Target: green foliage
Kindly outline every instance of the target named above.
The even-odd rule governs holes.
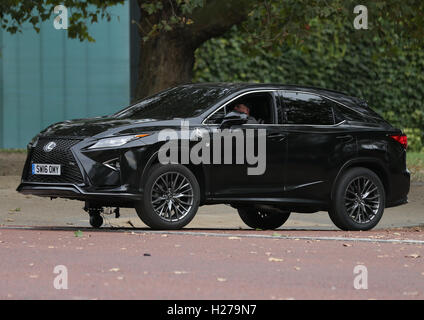
[[[68,15],[69,21],[68,36],[71,38],[77,38],[81,41],[87,40],[92,42],[94,40],[88,32],[88,24],[97,22],[99,18],[109,20],[112,18],[107,9],[111,6],[124,3],[124,0],[89,0],[85,1],[75,0],[64,0],[60,1],[50,0],[1,0],[0,5],[0,27],[8,32],[13,34],[22,31],[22,25],[29,22],[33,27],[35,31],[40,32],[39,24],[43,21],[49,20],[54,13],[54,9],[57,5],[61,4],[65,6],[69,9]]]
[[[422,142],[422,130],[415,128],[416,129],[409,128],[407,128],[402,131],[407,135],[408,139],[408,151],[413,152],[424,152],[424,146]]]
[[[364,99],[389,122],[400,128],[417,128],[422,134],[424,126],[424,52],[416,47],[408,40],[399,40],[399,51],[385,46],[386,39],[367,36],[367,31],[356,31],[364,37],[353,36],[341,39],[341,35],[352,32],[352,27],[346,23],[341,34],[337,29],[318,24],[316,20],[311,22],[311,35],[301,44],[283,44],[278,51],[265,49],[260,43],[252,46],[239,29],[235,28],[225,36],[208,41],[197,50],[194,82],[246,82],[279,83],[318,86],[329,89],[339,90]]]

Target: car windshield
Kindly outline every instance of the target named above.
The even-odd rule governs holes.
[[[198,116],[223,97],[230,93],[229,88],[217,87],[204,87],[198,86],[186,85],[166,90],[144,99],[129,107],[115,114],[114,117],[122,119],[145,119],[168,120],[179,118],[188,118]]]

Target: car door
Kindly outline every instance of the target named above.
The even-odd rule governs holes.
[[[350,134],[350,127],[343,121],[336,123],[333,107],[336,102],[317,94],[297,91],[280,91],[280,98],[283,108],[282,120],[287,133],[288,144],[287,148],[286,184],[285,195],[289,198],[315,199],[319,201],[328,200],[330,196],[332,182],[339,168],[356,153],[356,138]]]
[[[223,151],[221,154],[221,164],[212,163],[206,167],[209,183],[209,187],[213,197],[224,198],[264,198],[275,197],[279,198],[283,197],[284,187],[284,167],[286,159],[287,145],[286,133],[282,127],[278,125],[276,106],[277,101],[276,94],[272,91],[267,92],[270,95],[272,119],[266,123],[246,124],[233,126],[227,130],[224,130],[220,132],[224,139],[236,136],[243,136],[243,146],[242,151],[244,155],[243,164],[234,161],[240,153],[233,144],[232,155],[233,162],[230,164],[225,164]],[[219,125],[211,125],[210,128],[212,134],[220,131]],[[211,139],[211,149],[213,154],[213,145],[217,142]]]

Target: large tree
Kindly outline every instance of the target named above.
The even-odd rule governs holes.
[[[356,30],[353,26],[353,21],[362,11],[353,13],[358,2],[354,0],[334,0],[330,1],[318,0],[138,0],[141,20],[132,22],[138,25],[140,46],[139,80],[137,86],[137,98],[141,98],[168,87],[192,81],[195,50],[207,40],[224,34],[237,24],[246,38],[246,43],[259,43],[262,47],[277,54],[283,42],[300,45],[308,39],[311,28],[319,28],[324,32],[329,29],[341,31],[337,34],[337,44],[342,45],[345,37],[378,37],[384,39],[384,48],[395,49],[404,44],[403,39],[409,38],[411,44],[420,45],[424,44],[424,2],[420,0],[364,0],[360,3],[368,8],[368,30]],[[2,28],[12,33],[21,32],[23,22],[30,22],[38,32],[40,22],[51,18],[54,8],[59,3],[53,0],[1,0],[0,5],[0,22]],[[122,0],[64,0],[60,2],[71,11],[68,34],[70,38],[93,41],[88,31],[87,25],[96,22],[101,18],[111,19],[108,7],[125,2]],[[347,22],[352,28],[344,28]]]

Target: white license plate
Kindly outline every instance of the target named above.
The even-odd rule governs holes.
[[[32,164],[32,174],[35,175],[61,175],[61,165],[53,164]]]

